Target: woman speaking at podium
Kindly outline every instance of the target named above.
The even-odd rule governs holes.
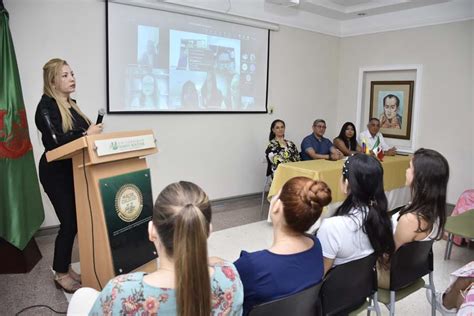
[[[92,124],[69,95],[75,91],[76,83],[73,72],[65,60],[55,58],[48,61],[43,68],[43,94],[35,112],[35,123],[42,135],[42,142],[45,148],[39,164],[39,173],[40,181],[53,206],[60,223],[59,231],[55,243],[53,267],[55,274],[55,283],[57,288],[61,288],[68,293],[72,293],[82,286],[80,275],[73,271],[70,266],[72,250],[75,237],[77,233],[77,227],[72,165],[71,159],[47,162],[45,153],[74,140],[86,135],[102,133],[102,124]]]

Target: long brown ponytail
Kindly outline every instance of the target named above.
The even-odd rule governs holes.
[[[207,196],[201,188],[190,182],[183,181],[168,185],[159,195],[154,206],[153,221],[168,256],[174,259],[177,314],[181,316],[210,315],[211,311],[211,290],[208,266],[207,243],[211,219],[211,207]]]
[[[207,239],[209,226],[200,210],[194,205],[188,204],[176,216],[176,224],[174,234],[174,243],[175,274],[177,290],[177,301],[178,315],[210,315],[210,304],[211,306],[209,272],[207,262]]]

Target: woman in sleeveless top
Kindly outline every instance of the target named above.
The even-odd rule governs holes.
[[[447,161],[441,154],[434,150],[421,148],[416,151],[410,162],[410,166],[406,171],[406,185],[410,187],[412,196],[412,200],[410,204],[399,213],[393,216],[397,218],[394,227],[394,237],[396,249],[407,243],[414,241],[422,241],[436,239],[440,239],[446,222],[446,197],[447,185],[449,177],[449,166]],[[379,267],[378,275],[379,277],[379,287],[389,289],[389,264],[385,267]]]

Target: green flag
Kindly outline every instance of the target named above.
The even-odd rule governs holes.
[[[32,148],[29,136],[27,120],[14,48],[8,24],[8,13],[0,0],[0,237],[4,239],[19,249],[23,250],[40,226],[44,219],[44,212]]]

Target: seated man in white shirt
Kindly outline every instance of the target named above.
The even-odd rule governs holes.
[[[370,151],[372,155],[374,147],[381,146],[382,150],[384,151],[384,155],[390,156],[394,156],[396,153],[396,147],[390,147],[385,141],[383,136],[380,132],[380,127],[381,127],[379,119],[375,118],[370,118],[369,122],[367,125],[367,130],[366,130],[359,134],[358,139],[359,144],[365,142]]]

